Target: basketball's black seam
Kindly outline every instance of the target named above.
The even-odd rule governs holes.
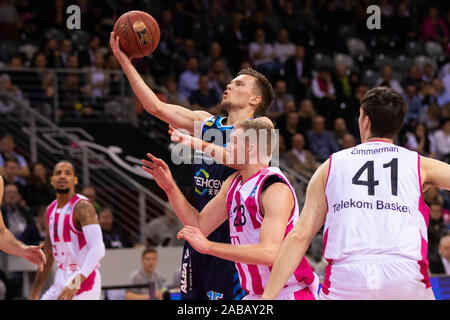
[[[128,12],[127,17],[130,27],[130,30],[137,45],[137,47],[141,53],[142,56],[144,56],[144,54],[139,45],[135,36],[135,32],[133,27],[129,18],[129,14]]]
[[[152,44],[152,52],[157,48],[155,47],[154,46],[155,42],[155,38],[153,34],[152,30],[146,22],[145,16],[143,19],[142,16],[141,17],[140,13],[136,13],[143,21],[146,26],[148,31],[151,33],[152,41],[153,41]]]

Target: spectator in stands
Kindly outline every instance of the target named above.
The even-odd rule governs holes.
[[[278,38],[274,45],[274,49],[278,62],[284,65],[288,58],[292,57],[295,55],[296,47],[294,43],[290,41],[289,36],[287,29],[283,28],[279,30],[278,34]]]
[[[434,78],[432,82],[432,84],[434,91],[434,98],[436,102],[439,107],[442,107],[448,103],[450,103],[450,92],[446,91],[443,85],[441,80],[438,78]]]
[[[221,60],[225,66],[227,65],[227,61],[225,57],[222,54],[222,47],[220,43],[216,41],[215,41],[211,43],[209,50],[209,55],[204,58],[199,64],[199,68],[200,72],[205,73],[206,73],[211,69],[213,62],[217,60]]]
[[[342,118],[336,118],[335,120],[334,118],[334,123],[332,135],[336,143],[339,147],[341,150],[343,143],[343,139],[348,133],[346,123],[344,119]]]
[[[60,42],[59,51],[60,49],[59,62],[59,67],[65,68],[68,67],[68,60],[69,58],[72,54],[72,43],[70,39],[69,38],[65,38]]]
[[[428,129],[425,124],[419,123],[415,126],[414,131],[410,131],[406,133],[406,143],[405,147],[411,150],[415,151],[424,156],[434,158],[436,150],[435,142],[433,136],[429,134]]]
[[[163,82],[163,86],[161,87],[161,91],[164,95],[167,103],[184,106],[185,107],[190,107],[190,105],[189,100],[184,97],[185,96],[180,95],[177,89],[177,84],[174,78],[172,77],[167,77]]]
[[[187,62],[185,71],[180,74],[178,85],[178,90],[180,95],[187,99],[188,99],[193,91],[198,90],[198,86],[200,75],[198,68],[198,59],[195,57],[190,57]]]
[[[436,148],[436,158],[440,160],[445,161],[448,163],[448,158],[450,155],[450,118],[447,118],[442,120],[442,122],[441,129],[437,130],[434,135],[435,142]]]
[[[123,248],[129,248],[134,247],[132,243],[123,233],[120,229],[114,226],[114,218],[112,210],[106,207],[100,210],[98,214],[98,218],[99,224],[102,230],[103,239],[106,249]]]
[[[255,35],[255,34],[260,28],[263,32],[265,37],[265,39],[275,39],[276,35],[275,30],[272,29],[270,25],[266,20],[264,11],[260,10],[257,9],[256,12],[252,12],[252,18],[249,22],[248,28],[251,35]],[[273,42],[274,41],[270,40],[269,42]]]
[[[81,111],[88,106],[87,99],[84,93],[87,91],[82,87],[80,85],[80,79],[77,74],[71,73],[66,76],[63,84],[60,91],[65,93],[62,95],[60,94],[61,99],[59,105],[60,107],[58,111],[58,118],[62,118],[64,120],[76,119],[81,117]]]
[[[141,265],[142,265],[141,269],[135,271],[131,274],[130,279],[130,283],[133,285],[148,285],[152,284],[154,292],[149,293],[149,287],[142,288],[128,289],[125,296],[126,300],[163,300],[163,279],[155,272],[158,262],[158,254],[156,249],[149,247],[144,250],[142,254]]]
[[[18,175],[22,177],[26,177],[30,174],[28,164],[23,156],[16,152],[15,147],[15,142],[13,137],[11,133],[7,133],[2,136],[0,143],[0,175],[4,174],[5,161],[8,159],[15,159],[19,165],[19,170]]]
[[[44,241],[46,231],[47,217],[47,213],[46,206],[42,206],[38,210],[36,218],[36,222],[28,225],[25,229],[20,238],[21,241],[28,245],[38,245]]]
[[[14,101],[2,95],[11,95],[23,103],[27,103],[23,96],[22,91],[15,85],[11,81],[11,77],[5,73],[0,75],[0,114],[5,114],[13,112],[17,110],[17,103]]]
[[[450,234],[445,234],[447,235],[442,236],[439,242],[438,252],[431,255],[429,259],[429,268],[432,274],[444,274],[448,276],[450,275]]]
[[[273,102],[268,111],[267,115],[270,119],[275,120],[279,118],[284,111],[284,107],[286,103],[290,101],[294,102],[294,98],[291,94],[287,93],[287,86],[285,80],[280,79],[275,82],[274,91],[274,98]]]
[[[87,48],[79,53],[78,57],[79,59],[79,63],[81,68],[87,67],[91,67],[94,63],[95,59],[95,54],[99,48],[101,43],[101,41],[100,37],[96,35],[92,35],[88,42]]]
[[[54,190],[50,183],[50,176],[48,170],[42,162],[36,162],[32,164],[30,169],[31,173],[27,180],[27,183],[24,189],[24,198],[27,204],[30,208],[31,213],[36,216],[38,209],[43,206],[49,205],[55,197]]]
[[[438,202],[430,203],[430,210],[428,230],[428,258],[434,254],[438,251],[439,242],[442,237],[447,231],[447,227],[443,221],[442,211],[443,209],[442,204]]]
[[[22,27],[21,20],[17,11],[14,5],[9,2],[11,1],[5,0],[0,0],[0,34],[1,38],[6,39],[13,39],[17,38]]]
[[[185,69],[188,64],[189,64],[189,60],[192,58],[197,58],[197,63],[202,60],[201,52],[197,51],[196,48],[194,40],[191,38],[185,38],[183,42],[183,46],[177,50],[178,54],[178,57],[176,61],[177,71]]]
[[[347,149],[353,147],[357,146],[356,145],[355,139],[353,135],[349,133],[348,133],[344,135],[342,139],[341,150]]]
[[[420,115],[423,113],[423,108],[422,103],[420,99],[417,95],[417,89],[415,85],[414,84],[410,84],[405,87],[405,93],[403,97],[408,105],[408,111],[404,119],[404,123],[408,123],[412,120],[418,120]]]
[[[430,63],[426,63],[423,65],[423,69],[421,78],[423,82],[430,83],[430,84],[432,83],[434,78],[435,78],[435,71],[433,65]]]
[[[104,57],[101,52],[96,52],[94,55],[94,59],[93,64],[90,69],[90,72],[88,77],[87,94],[91,99],[92,102],[96,104],[100,104],[103,102],[104,98],[107,93],[108,85],[108,77],[104,70],[105,64]]]
[[[317,116],[313,118],[312,129],[307,132],[308,145],[310,149],[315,157],[317,161],[322,162],[326,160],[333,153],[339,151],[339,148],[336,144],[331,133],[325,129],[325,118],[322,116]]]
[[[285,76],[289,92],[293,92],[297,101],[306,98],[308,89],[311,82],[312,77],[311,72],[311,64],[306,60],[305,55],[305,47],[302,45],[297,45],[295,51],[295,55],[287,59],[284,65]]]
[[[189,100],[194,110],[206,111],[212,114],[218,114],[220,110],[219,102],[220,104],[220,99],[215,90],[209,87],[209,77],[206,75],[200,75],[198,82],[198,89],[193,91],[192,92],[189,98]]]
[[[1,211],[3,215],[3,219],[6,226],[16,238],[20,238],[20,237],[28,225],[33,223],[33,219],[29,212],[27,207],[23,204],[22,197],[19,192],[17,186],[14,184],[5,184],[4,191],[4,196]]]
[[[224,53],[229,59],[231,71],[232,73],[236,73],[239,69],[239,66],[243,58],[248,55],[248,50],[247,43],[249,42],[248,38],[247,29],[242,27],[244,18],[243,14],[236,12],[231,14],[231,29],[228,36],[224,41]]]
[[[55,94],[53,73],[46,72],[42,74],[42,79],[40,85],[32,87],[28,92],[28,98],[30,102],[32,108],[36,109],[40,113],[45,116],[50,117],[52,113],[53,105],[54,94]]]
[[[52,68],[56,68],[61,67],[60,62],[60,51],[58,47],[58,43],[56,39],[54,38],[49,38],[44,46],[44,52],[46,57],[47,63],[47,67]]]
[[[431,7],[428,12],[428,16],[423,20],[422,27],[422,38],[425,42],[430,41],[434,41],[440,43],[445,49],[448,44],[449,38],[449,32],[445,23],[443,19],[439,15],[438,11],[436,7]]]
[[[227,85],[231,82],[232,78],[229,68],[225,66],[224,61],[219,59],[212,62],[212,65],[208,73],[209,81],[212,87],[220,97],[223,93]]]
[[[420,115],[419,120],[421,122],[425,123],[430,132],[434,132],[440,128],[440,121],[441,109],[436,103],[432,102],[426,108],[425,106],[425,111]]]
[[[98,203],[97,198],[97,194],[95,188],[91,186],[87,185],[88,186],[84,186],[81,191],[81,194],[89,199],[89,201],[93,204],[95,208],[97,213],[99,213],[102,208],[102,206]]]
[[[164,207],[164,215],[152,219],[145,227],[145,234],[146,238],[150,240],[151,245],[160,246],[182,246],[186,242],[182,239],[178,240],[177,238],[177,234],[183,227],[183,225],[175,215],[170,207]]]
[[[393,71],[391,66],[390,65],[386,65],[382,67],[381,72],[381,78],[378,79],[376,83],[377,86],[384,86],[392,88],[400,94],[403,94],[404,92],[402,87],[398,81],[398,80],[394,79],[393,76]]]
[[[302,134],[296,133],[292,138],[292,149],[288,152],[287,157],[292,168],[298,173],[310,179],[319,165],[315,160],[314,155],[309,151],[304,149],[305,144],[305,140]]]
[[[287,151],[288,149],[289,151],[292,147],[292,138],[295,134],[299,133],[298,129],[299,121],[299,117],[297,112],[293,111],[286,113],[285,122],[283,123],[277,123],[278,128],[279,130],[279,134],[283,136]]]
[[[432,186],[422,194],[425,202],[428,206],[431,206],[432,203],[438,203],[442,205],[444,204],[444,199],[439,190],[436,186]]]
[[[299,131],[305,136],[307,131],[311,129],[312,127],[312,121],[313,119],[316,115],[315,109],[311,100],[309,99],[305,99],[300,102],[299,113],[298,111],[299,119]]]
[[[422,81],[422,78],[420,70],[418,66],[414,64],[409,67],[407,75],[404,79],[402,83],[402,88],[407,88],[408,85],[414,85],[417,91],[420,89],[420,85]]]
[[[278,7],[274,9],[274,4],[272,0],[264,0],[263,6],[264,8],[264,12],[263,10],[264,16],[264,20],[270,28],[272,30],[280,30],[281,28],[281,23],[280,18],[277,12]]]
[[[18,189],[19,193],[23,196],[25,195],[26,180],[22,177],[19,174],[20,168],[18,163],[16,159],[7,159],[5,162],[4,173],[3,177],[4,179],[4,183],[5,185],[10,184],[15,184]]]
[[[270,43],[266,42],[266,37],[264,29],[258,28],[255,32],[254,40],[249,45],[248,50],[249,50],[248,54],[254,69],[262,73],[272,82],[278,73],[280,69],[279,65],[276,61],[276,55],[273,47]]]
[[[340,102],[345,102],[349,100],[353,93],[350,79],[349,73],[346,66],[342,64],[336,64],[335,69],[335,76],[333,80],[333,84],[335,88],[337,100]]]
[[[331,75],[327,67],[321,67],[318,74],[312,81],[311,85],[311,89],[315,105],[317,112],[327,118],[327,123],[329,123],[337,105],[335,88],[333,84],[331,79]]]

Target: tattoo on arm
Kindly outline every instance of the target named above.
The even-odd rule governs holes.
[[[85,200],[80,200],[76,205],[74,211],[74,217],[75,227],[79,230],[81,231],[82,227],[86,225],[93,224],[98,224],[97,215],[96,211],[94,207],[89,201]]]

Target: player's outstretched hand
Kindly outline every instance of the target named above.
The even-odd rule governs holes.
[[[126,62],[130,62],[131,61],[129,57],[120,49],[120,46],[119,37],[115,35],[114,31],[112,31],[110,35],[110,45],[113,53],[120,65],[121,65]]]
[[[178,232],[177,237],[179,239],[184,239],[189,242],[190,245],[197,251],[202,254],[208,254],[209,252],[210,245],[210,241],[206,238],[200,230],[199,228],[191,226],[186,226]]]
[[[169,126],[169,130],[168,132],[171,137],[171,141],[177,143],[181,143],[184,145],[193,149],[201,151],[202,149],[202,140],[201,140],[190,135],[182,132],[180,130],[176,129],[170,125]]]
[[[142,159],[142,163],[144,164],[141,168],[148,173],[152,175],[157,184],[167,193],[175,184],[169,168],[167,164],[161,159],[157,158],[150,153],[147,153],[147,157],[148,157],[150,161]]]
[[[39,272],[43,271],[44,264],[46,263],[46,257],[42,250],[42,244],[41,244],[37,246],[27,246],[25,247],[23,257],[30,262],[36,264],[38,267]]]

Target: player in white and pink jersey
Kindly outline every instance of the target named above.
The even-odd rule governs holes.
[[[407,104],[395,90],[379,86],[368,91],[361,101],[359,124],[362,144],[333,154],[315,173],[308,186],[305,204],[298,222],[283,244],[262,298],[270,299],[276,295],[292,272],[296,264],[303,256],[311,240],[324,224],[324,257],[328,262],[319,299],[434,299],[428,276],[427,245],[427,233],[429,210],[422,197],[422,191],[432,185],[450,190],[450,165],[421,155],[394,145],[393,140],[400,129],[407,110]]]
[[[218,195],[211,200],[200,213],[190,205],[174,182],[167,165],[160,159],[148,154],[151,161],[143,160],[144,170],[150,173],[158,184],[166,193],[177,215],[185,226],[177,236],[186,240],[199,252],[236,262],[241,285],[247,294],[244,299],[260,299],[270,273],[271,267],[283,240],[293,227],[298,218],[298,204],[293,188],[278,168],[268,167],[270,156],[270,135],[272,128],[264,120],[255,119],[237,122],[235,130],[231,135],[231,142],[228,148],[230,155],[244,149],[244,162],[234,164],[239,171],[233,174],[224,182]],[[295,274],[287,280],[283,289],[276,299],[317,299],[318,279],[305,259],[297,264]],[[231,244],[221,243],[209,241],[205,236],[228,219],[230,227]],[[247,140],[244,138],[251,128],[257,133],[255,137],[259,140],[258,134],[262,131],[268,133],[268,142],[265,149],[256,141]]]
[[[51,182],[56,192],[56,199],[47,207],[47,225],[44,243],[44,249],[47,259],[43,272],[38,272],[35,279],[30,295],[30,299],[38,299],[40,291],[48,276],[55,260],[58,266],[54,283],[44,294],[40,299],[45,300],[100,300],[101,288],[101,278],[98,269],[100,260],[106,254],[101,232],[94,206],[83,196],[75,193],[75,186],[78,181],[72,164],[66,161],[62,161],[55,165]]]

